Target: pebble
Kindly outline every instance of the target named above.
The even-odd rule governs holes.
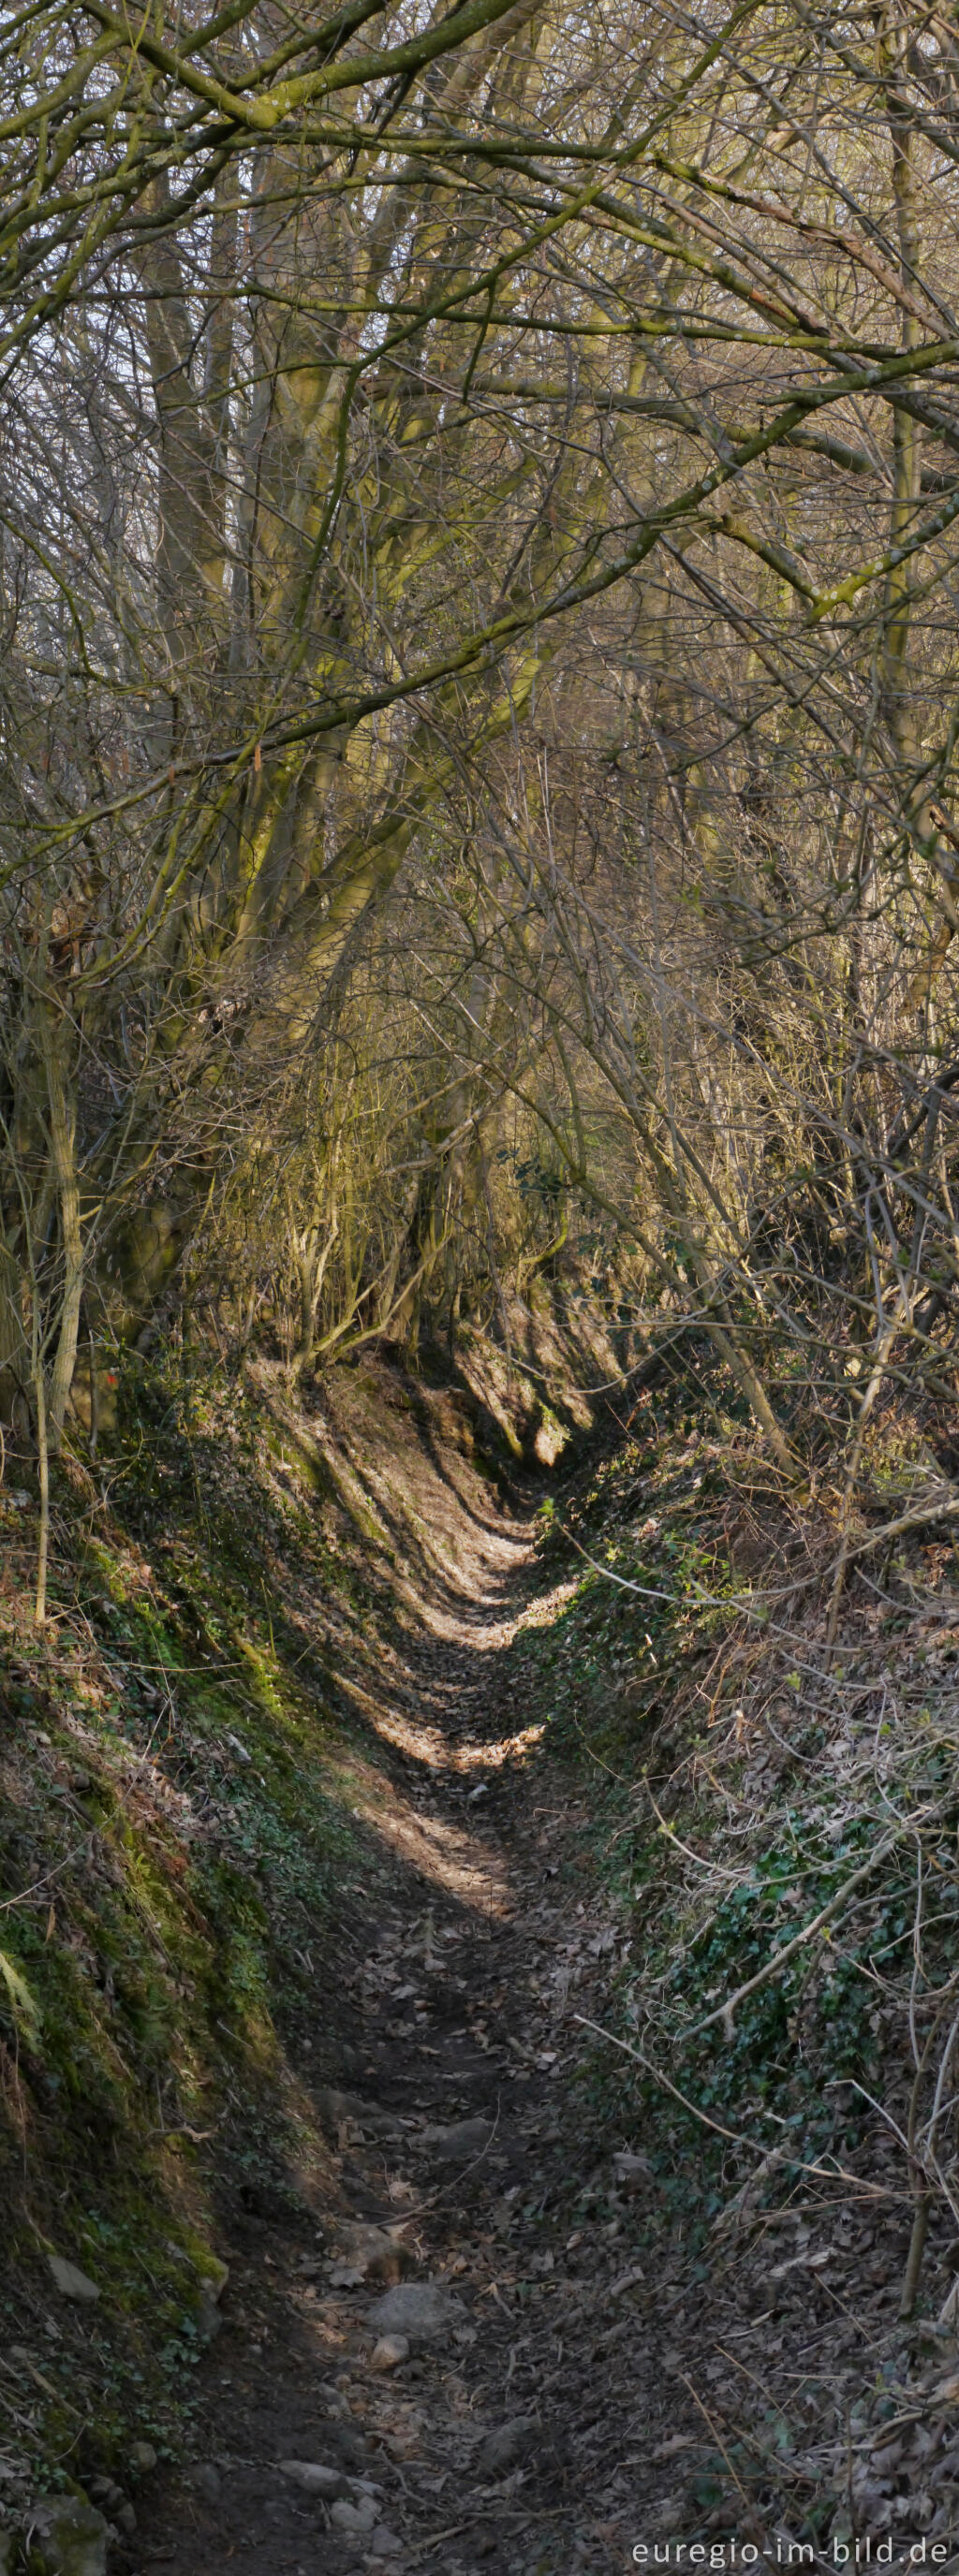
[[[502,2475],[528,2457],[536,2444],[538,2428],[534,2418],[516,2418],[495,2429],[482,2441],[477,2456],[477,2465],[480,2471],[490,2476]]]
[[[332,2286],[347,2286],[367,2280],[378,2281],[384,2284],[395,2284],[412,2268],[414,2259],[408,2247],[393,2234],[372,2225],[357,2224],[340,2230],[337,2256],[328,2275]]]
[[[49,2268],[55,2285],[64,2297],[77,2303],[93,2303],[99,2300],[101,2293],[100,2288],[81,2269],[65,2258],[52,2253],[48,2258]]]
[[[451,2126],[427,2128],[422,2134],[421,2144],[430,2146],[434,2162],[442,2165],[465,2166],[486,2156],[494,2134],[491,2124],[483,2118],[476,2117],[463,2120]]]
[[[305,2494],[330,2499],[342,2495],[345,2481],[342,2472],[334,2466],[294,2459],[284,2459],[278,2463],[281,2476]]]
[[[342,2499],[332,2505],[330,2517],[332,2525],[346,2537],[362,2537],[372,2532],[377,2522],[377,2508],[372,2498],[362,2497],[354,2504]]]
[[[108,2527],[104,2517],[85,2501],[74,2497],[58,2497],[41,2500],[30,2508],[29,2522],[36,2557],[30,2561],[46,2576],[106,2576]]]
[[[103,2508],[108,2516],[115,2514],[116,2509],[123,2505],[125,2498],[123,2489],[114,2479],[107,2475],[101,2475],[91,2479],[89,2483],[89,2491],[92,2501]]]
[[[339,2421],[348,2421],[351,2416],[351,2408],[347,2397],[342,2390],[329,2381],[320,2384],[318,2393],[325,2410],[330,2416]]]
[[[394,2369],[409,2357],[410,2345],[408,2337],[397,2332],[380,2337],[375,2346],[371,2358],[371,2369],[376,2372],[386,2372]]]
[[[403,2541],[385,2525],[378,2525],[371,2534],[369,2545],[369,2555],[375,2559],[386,2560],[400,2556],[403,2550]]]
[[[421,2282],[407,2282],[390,2289],[369,2311],[369,2323],[382,2338],[396,2334],[406,2338],[410,2346],[438,2341],[464,2319],[466,2312],[461,2301],[433,2279]]]
[[[193,2321],[200,2339],[204,2345],[209,2345],[221,2331],[223,2320],[219,2306],[230,2276],[228,2266],[212,2254],[206,2253],[203,2275],[198,2285]]]
[[[212,2463],[199,2463],[188,2472],[188,2484],[207,2504],[214,2505],[219,2501],[221,2490],[221,2480],[219,2472]]]
[[[150,2474],[157,2466],[157,2453],[152,2443],[142,2440],[132,2444],[129,2454],[130,2467],[138,2476]]]
[[[335,2130],[346,2122],[383,2138],[403,2136],[403,2124],[400,2118],[363,2098],[321,2085],[315,2089],[314,2098],[320,2119]]]
[[[222,2329],[223,2319],[219,2304],[221,2291],[215,2284],[204,2281],[199,2291],[194,2320],[200,2341],[205,2345],[210,2344]]]

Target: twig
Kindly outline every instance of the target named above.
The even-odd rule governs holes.
[[[423,2561],[447,2540],[460,2535],[469,2528],[468,2522],[462,2522],[458,2525],[447,2527],[421,2548],[413,2553],[407,2563],[414,2565]]]
[[[53,2384],[33,2362],[25,2352],[21,2351],[19,2356],[21,2368],[25,2369],[41,2391],[57,2403],[62,2405],[82,2424],[86,2419],[84,2413],[73,2405],[66,2397],[62,2390],[58,2390]]]
[[[843,1908],[851,1893],[869,1877],[905,1834],[914,1832],[918,1817],[897,1825],[843,1884],[809,1923],[769,1959],[759,1971],[735,1991],[733,1995],[698,2022],[682,2030],[677,2036],[682,2042],[698,2036],[719,2022],[730,2033],[735,2012],[744,2001],[779,1972],[785,1965],[818,1931],[831,1918]]]
[[[753,2153],[765,2156],[765,2150],[760,2150],[753,2141],[714,2120],[683,2094],[680,2090],[641,2050],[580,2013],[575,2013],[573,2019],[636,2061],[687,2111],[711,2130]]]
[[[946,1520],[959,1517],[959,1495],[951,1488],[936,1498],[932,1498],[924,1505],[873,1531],[847,1550],[847,1560],[852,1559],[911,1529],[927,1525],[938,1520]]]
[[[753,2514],[753,2504],[743,2484],[720,2431],[698,2393],[692,2380],[684,2372],[679,2375],[703,2418],[714,2444],[719,2451],[734,2486],[751,2518]],[[762,2547],[760,2534],[760,2556],[762,2564],[769,2570],[770,2564]]]

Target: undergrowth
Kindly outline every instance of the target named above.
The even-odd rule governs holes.
[[[780,1488],[734,1424],[719,1441],[681,1385],[642,1400],[625,1444],[539,1516],[543,1561],[568,1581],[553,1623],[527,1627],[517,1645],[556,1753],[584,1769],[591,1783],[583,1858],[612,1894],[624,1937],[607,2013],[609,2030],[634,2056],[596,2049],[588,2073],[594,2117],[635,2119],[678,2223],[701,2239],[760,2158],[773,2159],[772,2191],[812,2168],[824,2179],[891,2141],[890,2119],[920,2143],[938,2068],[942,1993],[951,1991],[959,1916],[959,1603],[950,1550],[937,1535],[883,1566],[883,1582],[851,1578],[835,1654],[823,1648],[824,1602],[836,1544],[828,1494]],[[862,1522],[897,1498],[924,1450],[893,1419],[877,1429]],[[917,2169],[899,2149],[896,2200],[908,2204]],[[949,2175],[932,2176],[943,2228],[953,2225]],[[776,1956],[823,1912],[823,1926],[777,1970]],[[931,2277],[928,2296],[940,2300],[948,2281]],[[754,1977],[758,1988],[729,2006]]]
[[[942,2559],[955,2528],[959,2190],[955,2055],[959,2031],[959,1587],[937,1460],[926,1429],[889,1404],[873,1423],[851,1512],[839,1483],[777,1479],[742,1424],[716,1424],[714,1387],[691,1397],[688,1378],[640,1399],[621,1446],[540,1512],[540,1552],[553,1586],[551,1614],[528,1621],[514,1647],[518,1673],[557,1761],[581,1782],[570,1877],[595,1892],[608,1926],[585,1944],[569,2006],[587,2022],[578,2078],[583,2129],[606,2176],[600,2203],[642,2261],[651,2326],[691,2404],[676,2436],[676,2488],[658,2506],[661,2529],[706,2542],[750,2528],[769,2551],[784,2531],[816,2550],[847,2546],[851,2533],[928,2535]],[[852,1541],[840,1600],[836,1573],[843,1533]]]

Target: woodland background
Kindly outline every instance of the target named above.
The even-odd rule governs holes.
[[[945,1377],[954,1312],[953,1109],[956,411],[954,34],[935,9],[564,12],[473,0],[433,19],[354,6],[310,22],[269,7],[146,21],[136,42],[111,10],[27,9],[3,28],[2,861],[2,1374],[8,1415],[55,1455],[71,1408],[88,1422],[110,1341],[146,1346],[185,1302],[242,1350],[268,1318],[294,1373],[385,1334],[409,1347],[497,1309],[544,1265],[620,1262],[626,1297],[698,1316],[774,1452],[865,1423],[894,1342],[913,1373]]]

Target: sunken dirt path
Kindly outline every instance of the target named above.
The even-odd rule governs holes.
[[[222,2328],[201,2371],[193,2463],[177,2483],[154,2478],[127,2564],[140,2576],[156,2565],[181,2576],[345,2576],[348,2570],[442,2569],[444,2576],[551,2576],[628,2569],[650,2462],[675,2422],[674,2394],[648,2363],[648,2291],[629,2242],[635,2207],[617,2191],[611,2139],[592,2129],[585,2095],[569,2083],[584,2037],[573,2011],[590,2012],[592,1981],[607,1972],[609,1935],[585,1906],[563,1856],[573,1822],[569,1785],[549,1774],[516,1701],[507,1648],[522,1615],[537,1615],[526,1525],[474,1518],[459,1555],[458,1596],[447,1581],[422,1610],[413,1647],[389,1675],[382,1721],[398,1786],[389,1824],[398,1859],[395,1890],[360,1922],[353,1959],[334,1963],[352,2034],[348,2083],[312,2089],[330,2150],[322,2223],[267,2211],[231,2251]]]

